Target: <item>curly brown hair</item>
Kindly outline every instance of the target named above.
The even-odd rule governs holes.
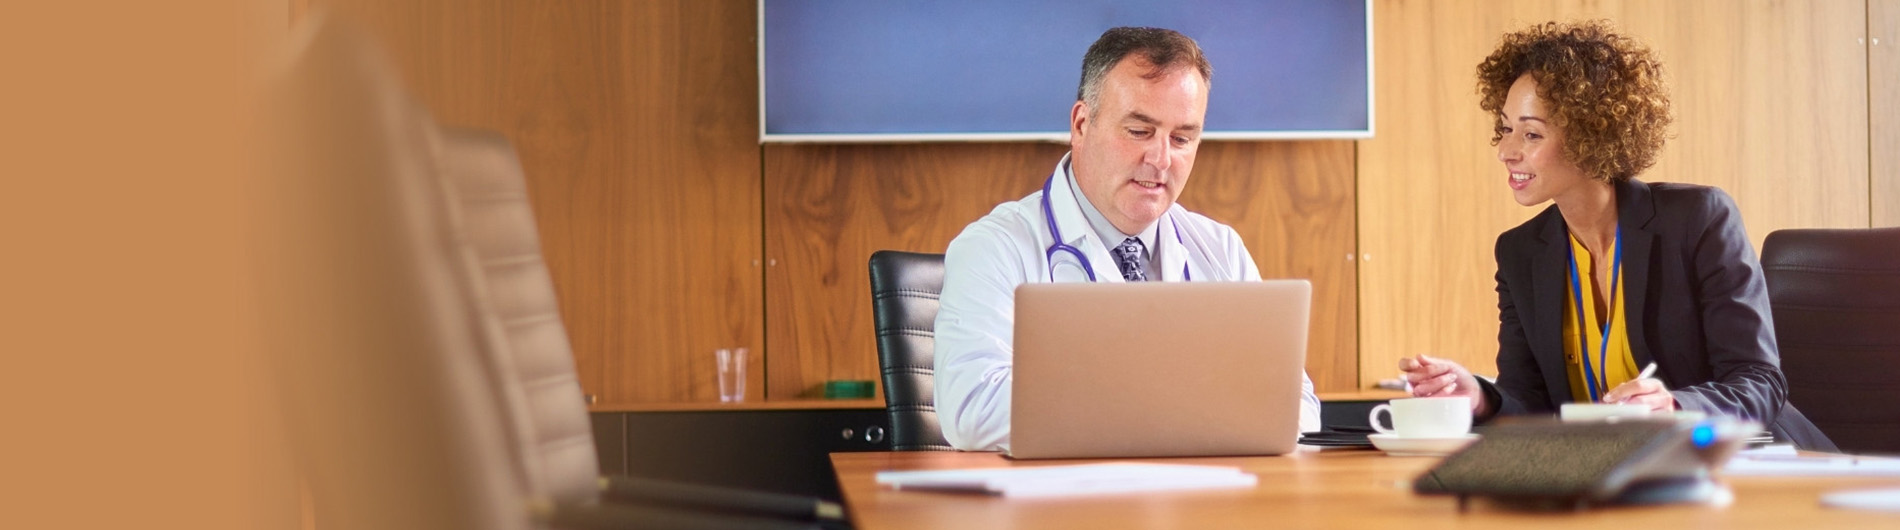
[[[1660,60],[1647,46],[1616,33],[1608,20],[1569,23],[1548,22],[1505,35],[1496,50],[1477,67],[1481,109],[1498,116],[1511,86],[1520,76],[1529,73],[1538,84],[1538,95],[1554,113],[1553,123],[1565,133],[1564,156],[1596,180],[1623,182],[1653,165],[1672,121],[1669,100]],[[1494,129],[1491,145],[1498,145],[1503,131]]]

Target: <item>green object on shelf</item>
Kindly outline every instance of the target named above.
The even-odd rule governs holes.
[[[824,397],[828,399],[862,399],[874,397],[875,389],[874,382],[867,380],[840,380],[826,382]]]

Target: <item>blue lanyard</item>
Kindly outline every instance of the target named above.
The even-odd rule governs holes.
[[[1599,376],[1602,376],[1601,387],[1607,387],[1607,347],[1616,310],[1615,304],[1619,294],[1621,241],[1619,224],[1613,242],[1613,267],[1609,301],[1602,319],[1603,323],[1597,366],[1599,373],[1593,371],[1587,354],[1586,325],[1584,317],[1585,308],[1582,296],[1580,272],[1574,249],[1570,254],[1569,260],[1579,339],[1579,351],[1582,355],[1581,362],[1592,403],[1601,400],[1601,394],[1608,390],[1599,387]]]

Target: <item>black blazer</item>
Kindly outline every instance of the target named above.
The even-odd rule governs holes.
[[[1833,443],[1787,402],[1787,385],[1781,369],[1764,276],[1733,200],[1718,188],[1674,183],[1648,184],[1633,179],[1616,185],[1628,330],[1636,366],[1657,362],[1659,379],[1668,386],[1682,409],[1744,417],[1762,421],[1781,440],[1790,440],[1805,449],[1834,450]],[[1482,384],[1498,414],[1551,413],[1571,397],[1561,330],[1569,274],[1567,225],[1554,204],[1534,218],[1498,237],[1496,250],[1500,321],[1497,382]]]

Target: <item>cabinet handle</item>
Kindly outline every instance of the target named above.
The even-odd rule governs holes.
[[[855,431],[851,428],[847,427],[841,430],[841,438],[844,440],[850,440],[854,437]]]
[[[884,430],[879,426],[874,425],[866,428],[865,431],[865,441],[874,444],[880,444],[884,439]]]

